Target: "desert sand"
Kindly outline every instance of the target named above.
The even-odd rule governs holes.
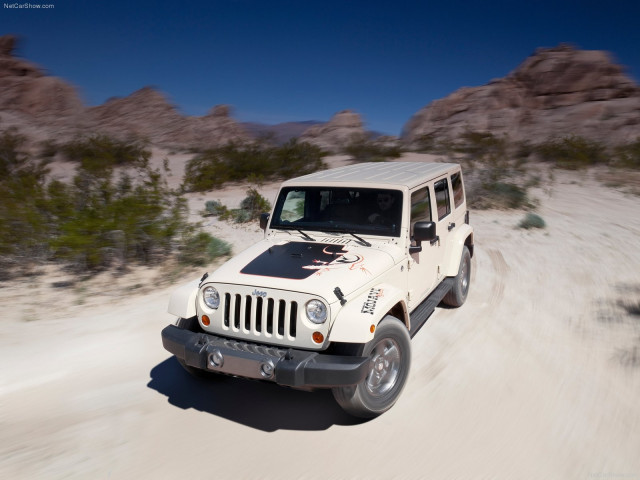
[[[409,381],[397,405],[379,418],[364,422],[343,414],[328,391],[299,392],[270,384],[225,377],[208,382],[189,377],[161,345],[160,330],[175,319],[165,311],[173,288],[203,274],[199,269],[170,274],[164,269],[136,269],[124,278],[106,274],[66,289],[53,286],[56,281],[73,280],[54,272],[2,285],[0,296],[3,311],[0,332],[0,478],[48,479],[231,478],[363,478],[640,479],[640,317],[631,313],[640,300],[639,198],[599,183],[593,173],[556,173],[554,183],[532,191],[547,226],[541,230],[516,229],[524,212],[471,211],[476,236],[471,288],[467,303],[460,309],[438,308],[413,341],[413,361]],[[219,199],[231,206],[239,202],[249,185],[236,185],[214,193],[189,195],[191,213],[212,233],[233,243],[236,253],[263,236],[257,225],[239,226],[199,216],[206,200]],[[181,177],[179,156],[171,156],[172,181]],[[259,190],[272,201],[278,184],[266,184]]]

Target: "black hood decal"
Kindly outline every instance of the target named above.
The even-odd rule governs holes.
[[[325,271],[338,268],[346,268],[350,270],[359,270],[365,273],[370,273],[363,267],[364,256],[351,253],[342,246],[338,245],[299,242],[292,242],[281,245],[274,245],[262,253],[243,268],[239,273],[254,275],[301,280],[315,274],[320,275]]]

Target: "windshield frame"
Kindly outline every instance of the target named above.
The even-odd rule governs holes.
[[[331,233],[339,233],[399,238],[402,232],[404,191],[397,188],[381,188],[314,185],[292,185],[280,188],[270,220],[269,228],[275,230],[298,230]],[[292,192],[304,192],[304,208],[303,217],[308,214],[307,205],[313,214],[319,216],[329,213],[329,217],[324,219],[301,221],[302,219],[291,221],[282,219],[283,209],[288,196]],[[393,207],[392,220],[386,225],[368,222],[368,215],[363,215],[363,209],[373,212],[377,204],[374,200],[378,194],[387,194],[394,198]],[[321,205],[325,201],[322,197],[324,192],[328,192],[329,197],[337,196],[343,199],[347,198],[347,203],[342,203],[344,210],[349,213],[350,219],[340,219],[331,217],[331,212],[326,211],[340,204],[332,198],[326,199],[328,203]]]

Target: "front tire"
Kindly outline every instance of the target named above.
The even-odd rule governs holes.
[[[471,265],[471,256],[468,247],[465,245],[463,249],[458,273],[455,278],[454,284],[443,300],[444,303],[452,307],[459,307],[465,303],[468,293],[470,281]]]
[[[340,406],[349,414],[363,418],[373,418],[383,413],[392,407],[399,397],[406,383],[408,377],[411,361],[410,337],[406,327],[401,321],[394,317],[387,315],[379,324],[373,340],[365,345],[362,356],[368,356],[370,360],[370,367],[366,378],[356,385],[343,387],[336,387],[332,389],[334,397]]]

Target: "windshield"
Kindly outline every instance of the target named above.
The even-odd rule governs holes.
[[[269,227],[277,229],[296,229],[331,232],[349,232],[359,234],[400,237],[402,202],[402,192],[398,190],[334,187],[288,187],[281,189]]]

